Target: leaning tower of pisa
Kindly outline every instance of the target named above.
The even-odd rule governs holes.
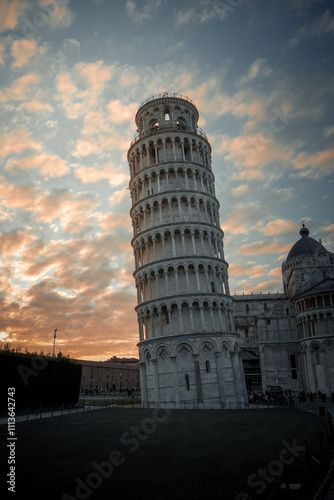
[[[138,304],[136,308],[139,327],[139,342],[142,400],[143,406],[196,407],[236,407],[246,401],[245,387],[237,335],[235,329],[228,283],[227,264],[224,258],[223,235],[219,220],[219,204],[215,196],[214,177],[211,167],[211,146],[206,136],[197,125],[199,114],[193,102],[183,95],[167,93],[151,97],[140,105],[135,118],[137,134],[131,143],[128,153],[130,172],[130,189],[132,200],[131,216],[134,236],[132,242],[135,260],[135,278]]]

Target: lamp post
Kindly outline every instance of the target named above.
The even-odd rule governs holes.
[[[55,343],[57,336],[56,334],[57,330],[56,328],[54,332],[54,338],[53,336],[54,340],[53,347],[53,352],[52,356],[54,357],[55,355]]]

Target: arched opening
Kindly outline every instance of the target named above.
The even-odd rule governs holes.
[[[290,360],[291,378],[294,380],[298,379],[297,378],[297,367],[295,354],[290,354]]]

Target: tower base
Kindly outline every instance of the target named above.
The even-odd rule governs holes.
[[[237,334],[229,333],[212,334],[212,332],[201,332],[193,334],[177,335],[166,338],[160,338],[145,340],[139,343],[142,399],[142,406],[147,407],[178,408],[244,408],[248,401],[244,379]]]

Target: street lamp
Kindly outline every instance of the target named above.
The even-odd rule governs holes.
[[[53,336],[54,340],[53,347],[53,352],[52,356],[54,357],[55,355],[55,343],[57,336],[56,334],[57,330],[56,328],[54,332],[54,338]]]

